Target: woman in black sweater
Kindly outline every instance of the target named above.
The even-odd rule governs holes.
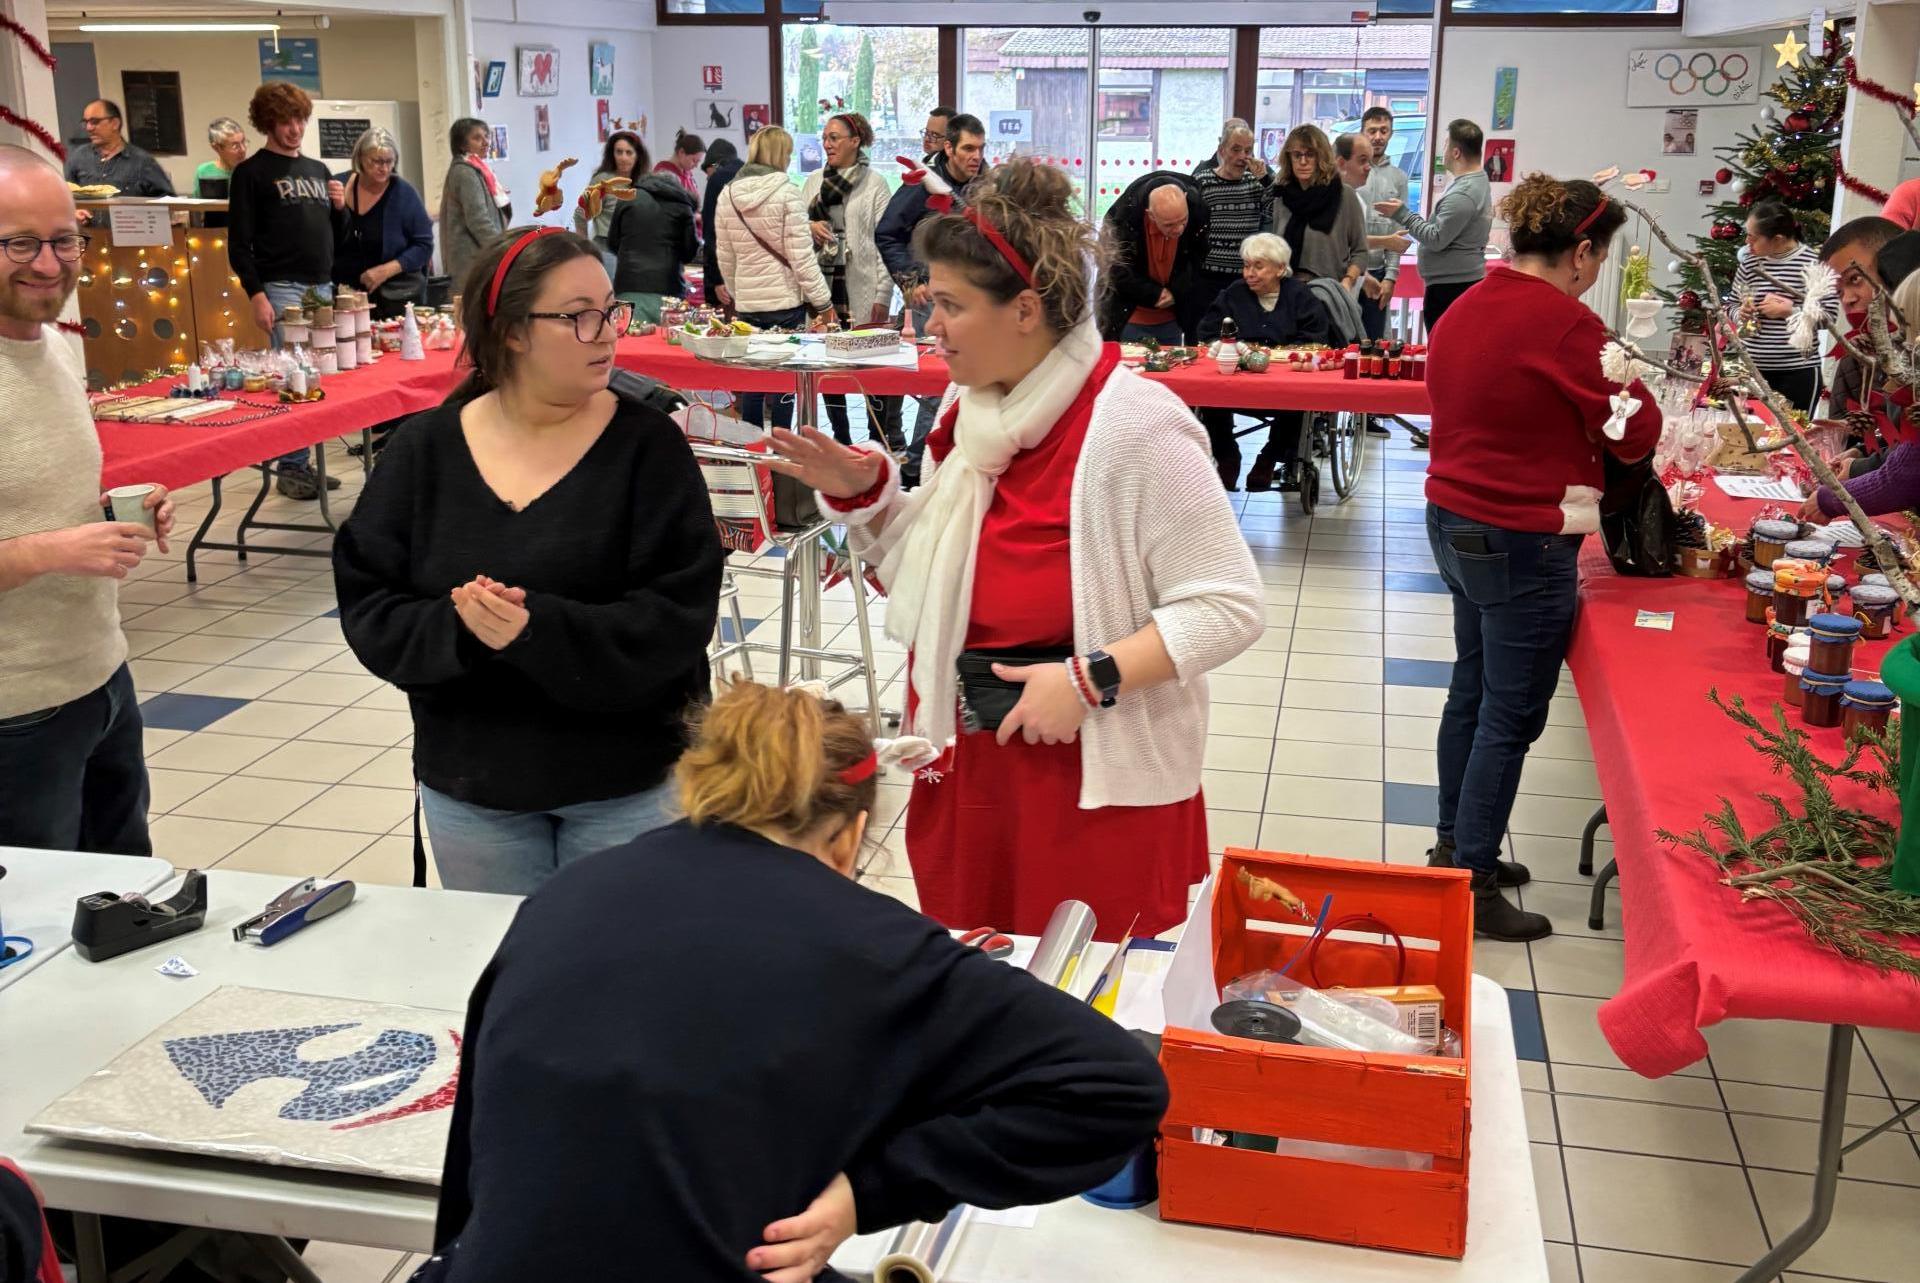
[[[334,544],[335,577],[345,638],[366,668],[409,693],[415,724],[414,765],[441,881],[450,888],[529,894],[566,861],[625,842],[665,821],[666,775],[684,746],[684,714],[708,695],[706,647],[715,623],[723,557],[700,471],[675,423],[608,390],[615,344],[632,309],[615,299],[596,247],[583,237],[549,227],[503,237],[475,262],[462,286],[468,379],[447,403],[402,425]]]
[[[1219,339],[1224,319],[1236,322],[1239,343],[1278,345],[1328,342],[1332,321],[1309,287],[1293,276],[1289,244],[1275,233],[1259,233],[1242,242],[1243,278],[1222,290],[1198,326],[1197,337],[1203,345]],[[1248,476],[1248,492],[1270,490],[1275,464],[1285,464],[1292,484],[1304,418],[1300,412],[1275,413],[1269,439]],[[1234,410],[1208,407],[1200,412],[1224,486],[1229,491],[1236,490],[1241,455],[1234,433]]]
[[[711,707],[676,773],[685,820],[567,868],[524,906],[473,992],[435,1234],[437,1257],[415,1277],[456,1283],[633,1278],[689,1283],[813,1280],[844,1238],[919,1219],[937,1220],[959,1202],[992,1208],[1050,1202],[1099,1185],[1152,1138],[1167,1104],[1158,1064],[1128,1033],[1081,1002],[954,940],[932,920],[851,880],[877,790],[867,723],[809,694],[738,682]]]

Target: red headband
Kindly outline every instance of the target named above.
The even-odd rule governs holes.
[[[1001,255],[1028,287],[1033,287],[1033,272],[1027,261],[992,223],[975,208],[966,208],[962,216],[976,227]]]
[[[1582,234],[1609,208],[1609,200],[1603,195],[1599,203],[1591,213],[1576,226],[1575,233],[1576,237]]]
[[[870,751],[864,758],[837,773],[837,778],[843,783],[849,785],[857,785],[869,779],[877,772],[878,766],[877,753]]]
[[[511,267],[525,247],[535,240],[550,235],[559,234],[565,229],[554,227],[541,227],[527,231],[517,238],[502,257],[494,272],[487,298],[487,315],[490,319],[495,315],[502,287]]]

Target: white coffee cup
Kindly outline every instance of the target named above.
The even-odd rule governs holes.
[[[153,484],[148,483],[113,488],[107,492],[108,506],[108,520],[143,525],[151,533],[157,533],[156,520],[156,510],[144,507],[145,499],[158,488]]]

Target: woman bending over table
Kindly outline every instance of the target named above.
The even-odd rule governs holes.
[[[1246,649],[1265,627],[1261,583],[1192,415],[1170,391],[1120,366],[1118,346],[1101,343],[1090,309],[1091,230],[1072,210],[1073,182],[1059,170],[1016,158],[970,189],[967,212],[922,222],[914,246],[931,270],[931,325],[956,381],[928,443],[929,481],[908,498],[883,452],[849,449],[816,432],[773,434],[783,469],[811,484],[845,521],[888,590],[887,634],[911,648],[908,732],[945,747],[940,760],[917,777],[907,815],[907,846],[923,910],[949,925],[1038,933],[1058,901],[1077,897],[1093,906],[1104,938],[1116,938],[1136,912],[1138,934],[1157,934],[1185,917],[1188,887],[1207,872],[1206,816],[1199,783],[1208,716],[1204,674]],[[967,733],[957,709],[963,655],[975,708],[1013,705],[994,733]]]
[[[1326,342],[1331,328],[1330,318],[1310,288],[1293,276],[1289,243],[1274,233],[1258,233],[1242,242],[1243,278],[1222,291],[1198,326],[1198,339],[1203,344],[1218,340],[1224,320],[1231,319],[1237,325],[1238,341],[1272,345]],[[1285,483],[1297,485],[1299,448],[1306,415],[1297,411],[1274,412],[1272,430],[1248,478],[1248,492],[1270,490],[1276,465],[1285,465]],[[1240,452],[1234,432],[1234,410],[1211,407],[1201,410],[1220,478],[1227,492],[1238,490]]]
[[[675,777],[684,820],[567,868],[522,908],[470,1000],[432,1258],[415,1283],[519,1283],[535,1279],[809,1283],[843,1239],[919,1219],[939,1221],[958,1202],[989,1208],[1046,1203],[1095,1187],[1151,1140],[1166,1106],[1166,1084],[1153,1057],[1115,1023],[1022,972],[959,943],[921,914],[853,880],[876,793],[876,760],[866,721],[807,693],[737,682],[708,709]]]
[[[1535,172],[1516,185],[1499,210],[1510,227],[1514,256],[1451,306],[1454,323],[1436,328],[1429,375],[1433,430],[1427,485],[1427,527],[1435,561],[1452,595],[1456,657],[1438,736],[1439,818],[1429,864],[1472,870],[1477,933],[1504,941],[1532,940],[1552,933],[1550,921],[1507,902],[1500,889],[1528,882],[1528,870],[1499,856],[1527,751],[1544,728],[1570,638],[1577,600],[1577,560],[1583,537],[1599,529],[1605,455],[1636,462],[1653,451],[1663,420],[1653,395],[1637,381],[1624,392],[1602,376],[1599,356],[1608,339],[1600,318],[1578,300],[1596,280],[1627,211],[1585,180],[1563,182]]]
[[[500,238],[476,262],[462,286],[468,377],[447,403],[402,425],[335,542],[334,565],[345,638],[367,669],[408,692],[416,729],[413,753],[421,803],[443,883],[452,888],[528,894],[571,859],[627,841],[665,821],[666,777],[684,744],[683,716],[709,692],[706,646],[714,626],[723,557],[703,480],[680,431],[666,416],[624,400],[608,388],[615,346],[632,309],[615,298],[596,245],[576,234],[543,227]]]

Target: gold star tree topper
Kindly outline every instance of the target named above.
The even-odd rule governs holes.
[[[1807,47],[1803,42],[1799,41],[1795,32],[1789,29],[1783,41],[1772,46],[1778,57],[1776,67],[1781,68],[1798,66],[1801,56]]]

